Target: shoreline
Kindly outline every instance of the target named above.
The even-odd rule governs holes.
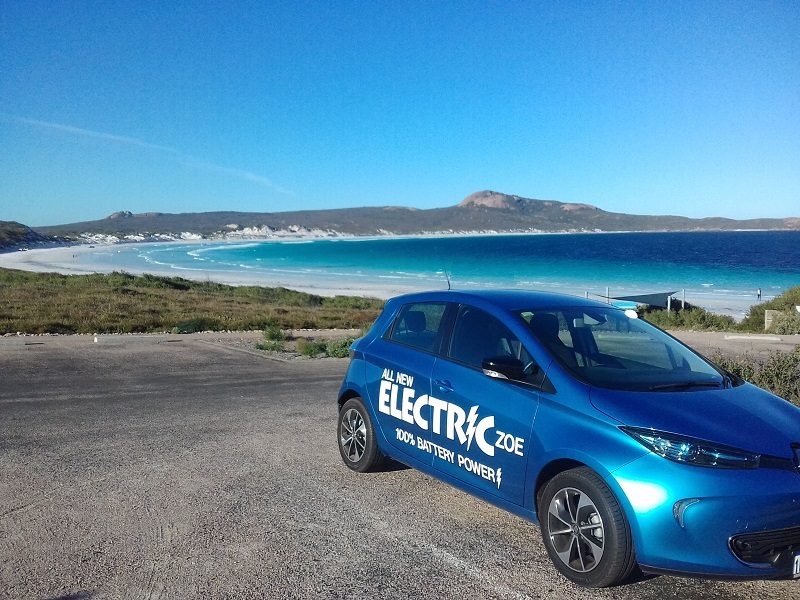
[[[312,278],[308,274],[263,272],[253,273],[203,269],[185,269],[164,265],[149,264],[144,268],[114,264],[113,258],[103,261],[99,255],[110,255],[115,248],[118,253],[124,248],[174,245],[239,245],[266,242],[289,243],[303,243],[327,238],[301,234],[300,235],[262,239],[199,239],[195,238],[154,241],[103,243],[99,242],[38,248],[0,253],[0,267],[40,273],[54,272],[66,275],[83,275],[121,271],[136,275],[149,274],[168,277],[179,277],[196,281],[213,281],[224,285],[281,287],[323,296],[347,295],[385,299],[408,292],[447,287],[447,280],[443,278],[439,286],[425,283],[377,281],[373,279],[343,281],[334,277]],[[716,314],[731,316],[738,321],[744,318],[754,302],[746,296],[726,295],[702,296],[687,294],[687,302]],[[583,297],[604,300],[606,291],[590,285],[552,285],[542,284],[535,289]],[[354,236],[340,239],[344,241],[361,241],[390,238],[399,239],[404,236]],[[631,295],[617,289],[611,289],[612,295]],[[673,298],[680,303],[682,293],[678,291]],[[459,288],[468,290],[474,285]]]
[[[211,281],[225,285],[245,286],[283,287],[299,291],[324,296],[348,295],[386,299],[399,294],[417,291],[422,288],[410,286],[379,284],[352,286],[338,284],[322,285],[307,278],[287,276],[282,278],[263,274],[233,273],[228,271],[190,270],[151,265],[145,268],[104,267],[96,262],[76,262],[83,256],[94,253],[99,249],[139,246],[160,246],[168,244],[194,245],[213,244],[227,244],[236,245],[266,241],[286,242],[290,240],[299,243],[324,238],[297,238],[264,240],[230,240],[184,239],[168,241],[124,242],[109,244],[83,244],[72,246],[59,246],[4,253],[0,254],[0,267],[31,272],[46,273],[53,272],[65,275],[109,274],[115,271],[122,271],[134,275],[148,274],[167,277],[179,277],[195,281]]]

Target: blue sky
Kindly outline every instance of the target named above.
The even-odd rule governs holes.
[[[0,2],[0,220],[15,220],[34,226],[98,219],[119,210],[174,212],[229,210],[262,212],[375,205],[401,205],[428,208],[454,205],[474,191],[489,189],[532,198],[591,203],[609,211],[741,218],[800,216],[800,1],[758,1],[390,2],[10,1]]]

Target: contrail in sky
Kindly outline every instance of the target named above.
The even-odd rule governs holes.
[[[274,184],[267,178],[252,172],[242,169],[226,167],[205,161],[184,153],[177,149],[152,143],[135,138],[80,128],[72,126],[22,117],[16,116],[7,116],[9,120],[35,127],[45,128],[60,131],[71,134],[94,138],[138,147],[150,150],[154,150],[172,155],[176,161],[190,167],[219,173],[252,182],[258,185],[269,188],[281,194],[294,196],[293,192]]]

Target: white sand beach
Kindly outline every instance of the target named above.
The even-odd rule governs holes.
[[[5,253],[0,253],[0,267],[33,272],[53,272],[69,275],[80,275],[121,271],[136,275],[148,274],[171,277],[178,277],[198,281],[209,281],[229,285],[256,285],[272,287],[282,287],[324,296],[348,295],[386,299],[399,294],[417,291],[422,288],[398,285],[389,285],[384,282],[358,282],[359,286],[343,281],[334,285],[327,281],[323,282],[293,274],[282,277],[258,273],[200,270],[180,270],[158,265],[149,265],[144,269],[118,265],[113,267],[113,259],[97,262],[98,250],[106,250],[109,255],[118,249],[122,244],[93,245],[81,245],[35,249]],[[175,242],[182,245],[193,244],[208,244],[210,240],[180,240]],[[145,242],[137,245],[162,245],[169,242]],[[215,243],[227,243],[224,241],[215,241]],[[242,243],[238,240],[230,243]]]
[[[114,256],[123,246],[129,248],[132,244],[82,244],[4,253],[0,254],[0,267],[35,272],[53,272],[68,274],[110,273],[114,271],[123,271],[138,275],[146,273],[164,276],[176,276],[199,281],[210,281],[231,285],[257,285],[288,288],[324,296],[349,295],[386,299],[399,294],[426,289],[423,284],[416,285],[368,278],[356,280],[315,279],[308,275],[295,273],[275,273],[236,271],[190,270],[171,268],[167,265],[148,264],[146,268],[133,268],[115,262]],[[715,294],[687,294],[685,301],[717,314],[728,315],[740,320],[747,314],[752,303],[752,298]],[[549,289],[543,286],[541,291],[552,291],[595,298],[604,293],[602,289],[574,286],[570,288],[563,287]],[[144,242],[137,246],[162,245],[166,243],[187,244],[208,244],[210,240],[181,240],[174,242]],[[674,297],[680,302],[681,295],[679,291]],[[222,244],[226,241],[213,241]]]

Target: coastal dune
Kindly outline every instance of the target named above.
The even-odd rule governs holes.
[[[180,277],[196,281],[212,281],[222,284],[236,286],[251,286],[282,287],[323,296],[347,295],[385,299],[396,295],[416,291],[420,289],[412,286],[392,285],[383,282],[359,282],[356,286],[351,282],[343,281],[333,284],[308,277],[293,276],[281,277],[261,272],[254,273],[210,270],[194,270],[176,269],[166,265],[149,264],[145,267],[114,266],[112,258],[102,261],[96,260],[103,254],[110,257],[118,250],[120,245],[84,245],[35,249],[0,254],[0,267],[33,272],[53,272],[68,275],[83,275],[124,271],[134,275],[150,274],[167,277]],[[209,240],[181,240],[175,244],[208,244]],[[165,242],[153,243],[146,242],[137,246],[156,245],[161,246]]]

